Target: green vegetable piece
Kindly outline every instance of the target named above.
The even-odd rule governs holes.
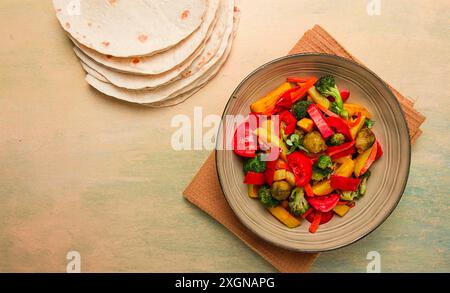
[[[355,142],[355,146],[358,152],[358,153],[362,153],[370,148],[375,142],[375,136],[372,131],[368,128],[362,128],[358,133]]]
[[[321,152],[326,150],[327,146],[324,139],[322,137],[320,133],[316,131],[314,131],[307,134],[304,139],[303,142],[304,147],[310,152],[313,153],[321,153]]]
[[[289,201],[288,205],[291,213],[296,216],[300,216],[306,212],[309,208],[309,205],[306,199],[305,200],[304,192],[303,188],[299,187],[296,187],[291,193],[290,198],[289,196]]]
[[[366,127],[369,129],[371,129],[375,123],[376,122],[368,118],[366,118],[365,122],[364,122]]]
[[[325,170],[323,169],[330,168],[334,165],[333,164],[330,156],[326,155],[321,155],[316,163],[319,168]]]
[[[274,182],[271,188],[272,196],[274,199],[279,200],[279,201],[284,200],[289,197],[291,190],[291,186],[288,182],[284,181],[276,181],[278,182]]]
[[[292,112],[294,116],[295,116],[297,120],[301,120],[303,118],[307,117],[308,113],[307,112],[308,107],[313,103],[311,101],[301,100],[297,102],[292,106]]]
[[[335,133],[335,134],[328,138],[327,141],[327,145],[332,146],[338,146],[344,143],[345,141],[345,136],[341,133]]]
[[[266,185],[263,185],[258,191],[258,197],[263,206],[267,208],[275,207],[275,206],[279,205],[279,201],[273,198],[271,192],[270,188]]]
[[[315,164],[313,167],[312,179],[317,182],[320,181],[321,181],[329,177],[333,171],[333,169],[332,168],[328,168],[322,169],[320,168]]]
[[[367,188],[367,182],[371,174],[371,172],[370,171],[366,171],[361,177],[361,181],[359,186],[358,189],[359,196],[361,196],[365,195]]]
[[[266,169],[266,162],[261,160],[260,155],[258,155],[253,158],[251,158],[245,161],[244,166],[244,172],[246,173],[250,171],[258,173],[261,173],[265,171]]]
[[[335,98],[335,102],[332,103],[330,110],[334,112],[342,117],[346,119],[348,118],[348,112],[344,109],[343,105],[343,101],[339,91],[336,85],[334,77],[330,75],[322,76],[315,85],[318,92],[322,95],[326,97],[330,96]]]

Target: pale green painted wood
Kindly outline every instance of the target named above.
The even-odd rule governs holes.
[[[220,114],[232,89],[243,77],[260,64],[286,53],[304,31],[316,23],[321,24],[367,65],[405,94],[417,98],[417,108],[429,118],[423,126],[424,134],[414,146],[410,180],[404,196],[395,212],[378,230],[359,242],[341,250],[321,254],[312,268],[312,272],[364,272],[367,264],[366,254],[373,250],[381,252],[383,272],[450,272],[449,243],[449,124],[450,94],[444,90],[449,83],[450,46],[448,16],[443,12],[450,11],[449,1],[382,1],[382,16],[368,17],[364,1],[243,1],[241,26],[231,58],[219,76],[192,100],[171,109],[151,110],[113,101],[96,93],[85,84],[82,71],[56,21],[49,1],[31,0],[26,1],[4,0],[0,2],[0,169],[0,271],[63,272],[66,264],[65,255],[70,250],[77,250],[82,254],[82,271],[147,272],[272,272],[272,267],[219,224],[183,199],[181,193],[210,152],[175,152],[170,149],[170,120],[175,114],[184,113],[192,115],[193,106],[202,105],[206,114]]]

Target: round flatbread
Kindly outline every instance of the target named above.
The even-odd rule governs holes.
[[[116,71],[121,71],[125,73],[131,73],[145,75],[159,75],[170,71],[170,74],[179,73],[186,69],[199,54],[202,50],[206,41],[211,34],[215,23],[217,19],[219,4],[219,0],[209,0],[208,7],[204,20],[199,29],[195,31],[192,35],[173,47],[169,50],[151,56],[127,58],[119,58],[105,55],[82,45],[72,38],[75,45],[89,57],[100,64]]]
[[[64,29],[76,40],[85,46],[103,54],[118,57],[149,56],[169,49],[188,37],[197,30],[203,21],[207,6],[207,0],[168,0],[162,1],[140,0],[53,0],[58,20]]]
[[[134,75],[113,71],[106,68],[91,60],[81,53],[80,50],[75,49],[77,56],[87,65],[102,75],[107,80],[114,85],[118,87],[137,90],[146,89],[152,89],[169,83],[174,80],[194,74],[200,70],[215,54],[219,49],[225,32],[229,23],[229,11],[227,10],[228,0],[221,0],[221,7],[218,14],[218,20],[214,28],[211,36],[208,40],[202,54],[194,60],[192,64],[183,73],[170,71],[166,74],[158,75]]]
[[[231,51],[232,39],[229,44],[226,52],[221,61],[214,66],[198,80],[182,90],[168,97],[166,100],[149,104],[145,104],[145,106],[156,108],[160,108],[174,106],[184,102],[209,83],[219,72],[225,63],[228,58]],[[236,35],[239,22],[239,11],[235,11],[235,19],[234,23],[233,40]]]
[[[108,95],[116,98],[125,100],[130,102],[144,104],[156,102],[166,99],[173,94],[192,84],[220,60],[225,53],[233,30],[233,16],[234,2],[225,0],[228,24],[225,32],[222,38],[222,42],[218,51],[207,64],[206,64],[195,73],[173,82],[167,85],[151,90],[131,90],[120,88],[110,84],[102,82],[87,74],[86,81],[98,90]]]

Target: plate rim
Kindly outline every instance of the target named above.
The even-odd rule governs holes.
[[[274,59],[259,66],[248,74],[236,87],[230,96],[224,108],[218,130],[217,135],[219,135],[223,125],[224,118],[232,100],[237,99],[236,94],[247,81],[254,75],[260,71],[271,65],[284,60],[293,59],[305,56],[323,56],[340,60],[344,62],[349,62],[365,71],[377,79],[385,89],[390,96],[395,100],[395,104],[401,112],[401,120],[405,124],[408,136],[407,146],[408,154],[407,170],[399,198],[388,212],[377,225],[367,232],[366,232],[347,243],[338,245],[334,247],[323,249],[309,249],[295,248],[290,246],[286,246],[272,240],[257,232],[244,221],[241,218],[230,203],[227,196],[225,194],[222,180],[217,167],[218,153],[217,145],[219,140],[217,140],[214,152],[215,156],[214,161],[216,165],[216,172],[221,190],[229,206],[232,210],[234,214],[244,226],[262,240],[279,247],[292,251],[308,253],[315,253],[331,251],[346,247],[355,243],[369,235],[380,227],[392,214],[397,207],[404,194],[409,179],[411,164],[412,147],[411,143],[409,127],[400,103],[388,84],[369,68],[351,59],[332,54],[324,53],[319,53],[308,52],[304,53],[291,54]]]

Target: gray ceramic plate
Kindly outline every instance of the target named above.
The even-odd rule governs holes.
[[[298,228],[290,229],[279,222],[257,201],[248,197],[246,187],[243,183],[242,159],[229,150],[216,150],[217,171],[223,192],[232,209],[243,224],[263,239],[276,245],[293,250],[307,252],[316,252],[336,249],[352,243],[362,238],[378,227],[393,211],[401,197],[407,182],[410,163],[410,150],[409,131],[400,106],[394,95],[380,78],[369,70],[354,62],[336,56],[323,54],[299,54],[280,58],[261,66],[243,80],[233,93],[224,111],[224,115],[248,115],[250,104],[275,88],[289,76],[321,76],[327,74],[335,76],[337,84],[350,90],[351,94],[350,101],[362,104],[373,114],[373,118],[376,122],[374,131],[384,150],[384,156],[371,167],[372,175],[369,181],[366,195],[358,201],[356,206],[343,218],[336,216],[329,223],[321,225],[317,233],[313,234],[308,232],[309,223],[305,222]],[[232,135],[234,126],[222,122],[220,134],[228,133]]]

